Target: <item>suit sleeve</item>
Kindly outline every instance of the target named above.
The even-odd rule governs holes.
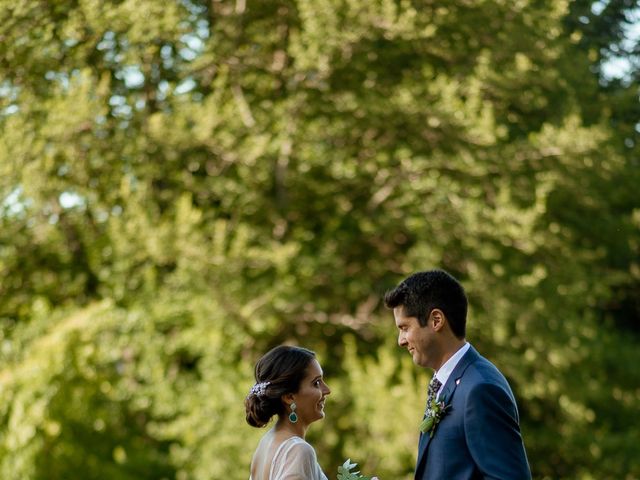
[[[489,383],[482,383],[473,387],[468,396],[465,408],[464,422],[466,441],[471,455],[484,479],[507,480],[517,479],[522,480],[532,479],[519,427],[517,409],[512,397],[500,386]]]

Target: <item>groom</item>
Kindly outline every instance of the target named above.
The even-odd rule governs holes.
[[[454,277],[441,269],[414,273],[385,295],[385,305],[393,310],[396,325],[399,331],[398,343],[410,352],[415,364],[435,371],[428,390],[427,410],[421,428],[418,457],[415,474],[415,480],[479,479],[528,480],[531,475],[519,426],[519,419],[515,398],[506,379],[496,367],[476,351],[465,339],[467,300],[463,287]]]

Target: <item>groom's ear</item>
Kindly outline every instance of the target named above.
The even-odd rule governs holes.
[[[435,331],[440,331],[444,326],[446,322],[446,318],[444,314],[440,309],[434,308],[431,312],[430,317],[433,323],[433,327]]]

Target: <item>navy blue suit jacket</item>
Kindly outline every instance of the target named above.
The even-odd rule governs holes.
[[[427,433],[420,436],[418,457],[415,474],[415,480],[455,480],[476,479],[531,480],[531,474],[519,426],[519,419],[515,398],[505,378],[495,366],[471,347],[457,364],[439,396],[439,400],[450,406],[436,428],[432,437]]]

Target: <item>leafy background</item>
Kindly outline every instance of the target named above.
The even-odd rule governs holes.
[[[535,479],[640,479],[640,369],[640,246],[638,46],[628,33],[639,6],[637,1],[300,0],[294,1],[0,0],[0,476],[4,479],[247,479],[251,454],[262,432],[244,423],[243,399],[252,383],[253,363],[268,349],[285,341],[316,349],[332,390],[325,421],[312,427],[308,436],[331,478],[347,457],[384,479],[412,479],[417,435],[429,372],[417,370],[396,343],[393,319],[380,303],[383,293],[412,271],[441,266],[462,279],[471,300],[468,339],[508,376],[518,399],[528,454]],[[628,69],[619,77],[604,75],[608,60],[626,58]]]

